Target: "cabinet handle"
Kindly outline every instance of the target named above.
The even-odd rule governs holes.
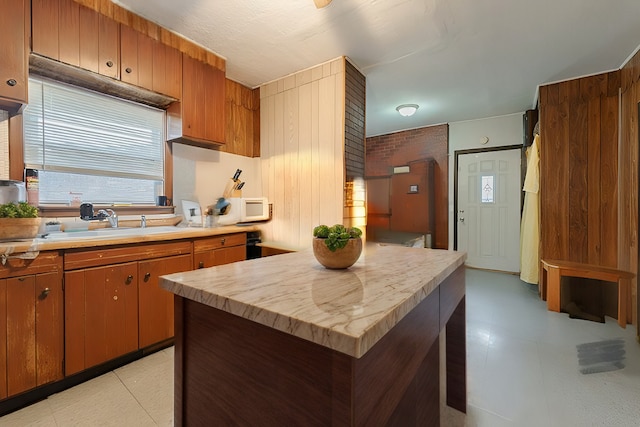
[[[113,66],[113,62],[111,61],[107,61],[106,63],[107,67],[111,67]]]
[[[125,69],[126,74],[127,73],[131,73],[132,71],[132,69],[128,67]]]
[[[226,240],[227,239],[223,238],[221,240],[221,244],[224,245]]]
[[[42,291],[40,295],[40,299],[45,299],[48,295],[50,292],[50,287],[49,289],[48,287],[43,290]]]
[[[22,282],[26,280],[26,278],[24,277],[19,277],[18,280]]]
[[[144,278],[144,282],[148,282],[150,278],[151,274],[152,273],[149,272],[145,273]]]
[[[125,284],[128,285],[132,283],[133,277],[132,275],[128,275],[126,279]]]
[[[204,268],[204,262],[202,261],[200,261],[198,265],[198,267],[199,269]]]
[[[10,79],[6,81],[7,85],[12,86],[12,87],[17,85],[17,81],[14,79]]]

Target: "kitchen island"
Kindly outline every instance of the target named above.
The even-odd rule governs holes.
[[[466,394],[464,266],[465,254],[460,252],[367,244],[358,262],[348,270],[327,270],[316,261],[311,250],[252,260],[200,270],[163,276],[160,285],[175,294],[175,425],[302,425],[306,426],[439,425],[440,396],[439,371],[440,359],[439,336],[446,328],[446,403],[461,411],[466,412]]]

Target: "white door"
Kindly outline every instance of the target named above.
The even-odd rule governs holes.
[[[458,155],[458,209],[456,222],[458,250],[467,252],[466,265],[479,268],[512,272],[520,272],[520,243],[521,151],[517,149],[464,154]]]

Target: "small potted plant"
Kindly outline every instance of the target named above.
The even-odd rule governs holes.
[[[38,212],[37,208],[32,206],[25,202],[11,202],[0,205],[0,240],[25,239],[36,237],[41,224],[41,218],[38,218]]]
[[[340,224],[329,227],[325,225],[319,225],[313,229],[313,249],[316,259],[325,267],[329,269],[343,269],[348,268],[354,264],[358,259],[362,250],[362,242],[361,238],[362,232],[359,228],[355,227],[348,228]]]

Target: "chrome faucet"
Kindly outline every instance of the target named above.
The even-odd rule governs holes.
[[[116,212],[111,209],[102,209],[98,211],[98,216],[102,220],[103,218],[107,218],[112,228],[117,228],[118,226],[118,217],[116,213]]]

